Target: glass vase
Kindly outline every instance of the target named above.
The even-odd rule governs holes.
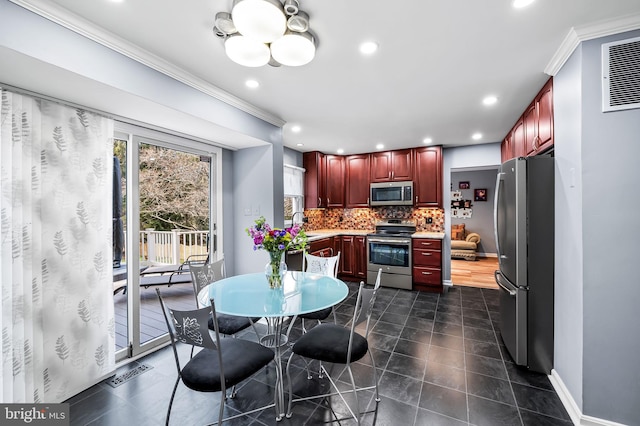
[[[284,260],[284,251],[279,252],[269,252],[270,257],[270,261],[265,267],[265,274],[267,278],[270,288],[279,288],[282,286],[282,282],[284,275],[287,271],[287,266]]]

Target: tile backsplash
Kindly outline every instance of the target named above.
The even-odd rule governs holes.
[[[437,208],[416,208],[404,206],[388,206],[386,207],[363,208],[347,209],[313,209],[305,210],[304,214],[308,219],[305,229],[309,231],[324,229],[340,229],[373,230],[376,223],[390,218],[408,220],[415,220],[418,231],[437,232],[444,232],[444,210]],[[432,223],[426,224],[426,218],[432,217]]]

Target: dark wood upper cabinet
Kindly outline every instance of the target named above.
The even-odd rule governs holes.
[[[435,147],[424,147],[415,149],[415,173],[412,180],[414,181],[415,207],[442,207],[442,154],[441,147],[437,146]]]
[[[553,108],[553,80],[550,78],[536,98],[536,102],[538,111],[538,136],[536,146],[536,152],[542,152],[551,147],[554,143],[554,131]]]
[[[501,147],[501,157],[503,162],[515,157],[533,156],[543,152],[552,147],[554,143],[553,102],[553,80],[551,77],[537,95],[514,126],[507,135],[504,140]]]
[[[326,169],[326,206],[330,208],[335,208],[344,207],[345,181],[345,165],[343,156],[331,155],[325,155]]]
[[[526,155],[525,148],[525,141],[524,124],[523,117],[520,117],[514,127],[512,131],[512,141],[514,157],[522,157]]]
[[[369,199],[370,159],[369,153],[368,154],[352,155],[345,157],[345,175],[346,179],[345,198],[345,208],[357,208],[368,207]]]
[[[371,171],[370,182],[403,181],[413,179],[413,157],[411,149],[390,151],[371,153]]]
[[[305,209],[318,208],[326,208],[326,170],[325,155],[316,151],[303,153],[303,166],[305,169],[304,187],[305,185]]]

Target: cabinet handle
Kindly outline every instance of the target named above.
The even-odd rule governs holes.
[[[417,204],[418,202],[418,197],[416,194],[415,201]]]
[[[395,175],[394,177],[395,173],[393,170],[391,173],[391,178],[394,179]]]
[[[368,196],[367,200],[367,204],[369,204],[370,200]]]
[[[422,253],[423,256],[430,256],[433,254],[429,253]]]
[[[330,204],[330,200],[328,196],[327,199],[327,205]]]
[[[538,149],[538,145],[539,137],[536,135],[534,138],[533,147],[536,152]]]
[[[430,246],[433,244],[431,243],[427,243],[423,242],[422,245],[425,246]]]
[[[389,171],[388,174],[388,178],[391,179],[391,171]]]
[[[321,206],[322,204],[321,199],[322,198],[318,197],[318,206]]]
[[[430,275],[433,273],[429,272],[424,272],[423,270],[422,274],[425,275]]]

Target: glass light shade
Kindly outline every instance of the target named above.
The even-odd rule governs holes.
[[[282,37],[271,43],[271,54],[276,61],[283,65],[290,66],[301,66],[307,64],[314,58],[316,49],[314,37],[309,32],[301,33],[287,31]]]
[[[249,37],[254,38],[264,43],[270,43],[282,36],[286,29],[286,18],[281,3],[277,0],[235,0],[232,12],[233,21],[237,30],[243,35]]]
[[[267,64],[270,59],[270,54],[269,47],[265,44],[257,40],[237,34],[228,37],[225,42],[225,50],[228,57],[233,61],[241,65],[249,67],[259,67]]]

